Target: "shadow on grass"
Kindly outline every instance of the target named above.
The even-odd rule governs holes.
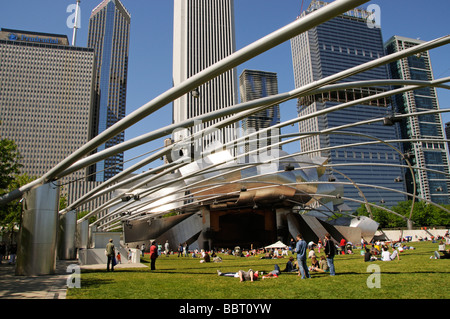
[[[116,282],[112,279],[108,279],[90,278],[92,279],[83,280],[82,278],[82,287],[87,289],[96,287],[101,286],[107,285],[108,284],[112,284]]]

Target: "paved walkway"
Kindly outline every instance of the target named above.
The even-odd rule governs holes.
[[[72,264],[77,264],[77,261],[73,260],[69,261],[62,261],[58,260],[56,264],[56,269],[55,274],[51,275],[37,276],[15,276],[15,267],[6,263],[5,260],[0,266],[0,299],[66,299],[67,284],[67,280],[71,274],[67,272],[67,267]],[[106,269],[106,264],[100,264],[96,265],[87,265],[79,267],[82,269],[95,269],[102,270]],[[125,268],[148,267],[142,264],[120,264],[115,266],[116,269]]]

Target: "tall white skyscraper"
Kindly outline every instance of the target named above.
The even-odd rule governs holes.
[[[234,0],[213,0],[209,1],[199,0],[174,0],[174,27],[173,50],[173,84],[177,85],[192,76],[231,54],[235,51],[234,10]],[[173,122],[177,123],[194,117],[233,105],[237,103],[237,80],[236,71],[233,69],[215,78],[173,102]],[[233,124],[202,138],[202,143],[195,142],[196,152],[203,150],[210,143],[217,141],[224,143],[234,140],[237,126]],[[184,130],[173,134],[174,143],[194,133],[219,121],[221,119],[197,125],[191,130]]]

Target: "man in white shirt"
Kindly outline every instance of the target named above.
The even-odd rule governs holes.
[[[169,242],[170,241],[166,240],[165,247],[165,253],[168,258],[170,252],[169,248],[170,250]]]

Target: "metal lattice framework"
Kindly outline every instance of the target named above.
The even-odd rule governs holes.
[[[222,119],[217,123],[177,143],[161,148],[86,194],[59,213],[63,215],[104,194],[115,191],[118,195],[98,207],[78,221],[80,223],[92,216],[102,216],[92,224],[106,230],[114,229],[127,220],[136,220],[164,214],[170,211],[186,212],[204,204],[219,205],[231,200],[237,201],[246,199],[244,193],[254,195],[277,189],[278,200],[289,200],[299,209],[322,206],[329,201],[338,206],[344,199],[365,204],[370,213],[371,206],[399,215],[391,210],[367,201],[360,187],[379,189],[383,188],[376,185],[356,183],[339,171],[339,165],[329,165],[324,158],[309,158],[306,151],[289,154],[281,151],[275,152],[275,147],[301,140],[307,136],[329,134],[359,134],[347,131],[352,127],[385,120],[378,118],[316,132],[280,135],[278,144],[270,145],[271,153],[265,157],[260,155],[245,163],[242,158],[266,152],[268,147],[263,147],[244,154],[231,155],[227,149],[245,144],[245,140],[269,130],[279,129],[302,121],[366,102],[425,87],[450,88],[446,83],[450,81],[450,77],[429,81],[407,80],[380,80],[349,82],[336,84],[332,83],[379,66],[450,43],[450,36],[445,36],[390,55],[385,56],[332,75],[294,90],[239,104],[189,119],[183,122],[163,127],[92,155],[89,154],[102,144],[176,99],[219,75],[288,40],[336,16],[363,4],[367,0],[338,0],[305,16],[249,45],[211,66],[152,100],[97,136],[38,179],[0,198],[0,205],[19,198],[36,187],[59,179],[111,156],[171,134],[174,130],[189,128],[200,122]],[[400,87],[321,110],[312,114],[297,117],[258,132],[238,138],[227,145],[213,144],[194,161],[188,156],[191,143],[210,130],[219,129],[275,105],[291,100],[333,90],[367,87],[382,85]],[[371,136],[365,136],[368,140],[365,144],[378,143],[390,146],[407,162],[402,168],[410,170],[431,170],[420,167],[414,167],[394,145],[407,140],[381,140]],[[177,154],[182,150],[185,155],[133,177],[132,173],[164,156]],[[342,196],[342,185],[351,185],[358,189],[363,200]],[[395,114],[396,119],[445,112],[450,110],[436,110],[411,114]],[[414,182],[414,192],[404,194],[437,206],[448,212],[445,208],[417,196]],[[357,144],[346,144],[316,151],[322,151],[353,146]],[[340,175],[341,180],[329,181],[329,175]],[[130,200],[124,203],[123,198],[131,194]],[[366,163],[353,163],[347,165],[369,165]],[[271,165],[269,170],[261,169]],[[327,214],[335,214],[331,209]],[[444,172],[432,171],[440,174]]]

